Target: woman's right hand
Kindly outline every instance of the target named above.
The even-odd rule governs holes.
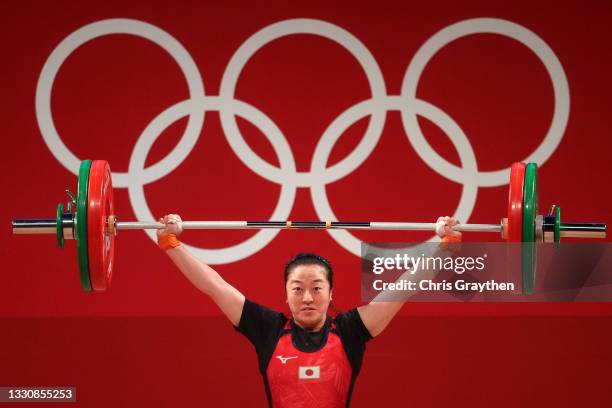
[[[169,214],[159,219],[159,223],[165,224],[165,229],[157,229],[157,237],[160,238],[168,235],[173,234],[178,237],[182,233],[183,229],[181,217],[177,214]]]

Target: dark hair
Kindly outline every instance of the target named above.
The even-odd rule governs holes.
[[[322,267],[326,272],[326,277],[329,283],[330,289],[332,289],[333,285],[333,271],[331,265],[328,260],[321,256],[311,253],[299,253],[289,260],[285,267],[284,273],[285,283],[287,283],[289,274],[292,272],[295,267],[303,265],[318,265]]]

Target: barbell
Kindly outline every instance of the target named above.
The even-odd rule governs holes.
[[[58,204],[55,219],[20,219],[11,221],[13,234],[56,234],[58,247],[63,248],[65,239],[76,239],[78,264],[82,288],[86,291],[105,291],[110,287],[113,273],[115,239],[119,230],[164,229],[164,224],[157,222],[131,222],[119,221],[115,214],[111,171],[108,162],[101,160],[85,160],[80,164],[76,197],[67,189],[70,199],[65,212],[62,203]],[[498,224],[459,224],[453,229],[464,232],[472,231],[499,233],[502,239],[523,243],[521,263],[523,293],[530,294],[535,284],[536,266],[536,242],[559,242],[564,237],[587,238],[606,238],[607,225],[602,223],[561,222],[561,208],[553,204],[547,216],[538,215],[538,197],[537,164],[513,163],[510,174],[507,215]],[[436,223],[404,222],[279,221],[183,221],[183,229],[331,229],[408,230],[435,231]]]

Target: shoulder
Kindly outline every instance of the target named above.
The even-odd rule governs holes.
[[[363,322],[357,309],[353,308],[345,312],[338,314],[333,320],[338,331],[341,337],[349,337],[357,339],[364,343],[372,339],[372,337]]]
[[[288,320],[286,316],[282,313],[247,299],[245,300],[240,320],[238,325],[238,329],[257,328],[267,327],[269,328],[282,327]]]
[[[287,320],[286,316],[280,312],[263,305],[257,303],[247,298],[245,301],[243,309],[243,313],[246,312],[251,314],[255,314],[263,316],[277,318],[281,318]]]

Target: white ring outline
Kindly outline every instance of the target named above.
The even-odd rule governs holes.
[[[220,89],[220,97],[233,100],[238,79],[244,67],[255,52],[270,42],[286,36],[298,34],[308,34],[317,35],[334,41],[351,53],[364,70],[374,98],[386,97],[386,89],[383,76],[375,59],[365,45],[349,32],[336,25],[319,20],[309,19],[291,19],[272,24],[255,33],[242,44],[232,57],[222,78]],[[267,180],[281,184],[285,182],[295,183],[299,187],[309,187],[320,182],[322,176],[329,182],[342,178],[363,163],[375,146],[382,133],[387,113],[383,111],[374,112],[364,136],[354,151],[330,168],[336,172],[331,177],[321,174],[299,172],[289,175],[268,163],[256,154],[247,144],[241,134],[234,117],[226,111],[221,111],[220,116],[222,128],[233,150],[250,169]],[[317,144],[315,152],[320,148]]]
[[[323,152],[317,162],[313,161],[312,166],[316,168],[324,166],[335,142],[345,130],[358,120],[366,116],[371,109],[376,109],[371,105],[379,105],[379,109],[383,107],[387,110],[402,110],[407,105],[411,105],[411,109],[425,117],[434,123],[441,123],[445,128],[441,128],[449,138],[457,150],[461,163],[468,166],[465,173],[477,174],[476,157],[467,137],[454,120],[437,107],[421,100],[409,100],[400,96],[389,96],[383,100],[377,100],[371,99],[358,104],[338,117],[325,132],[331,134],[330,138],[336,138],[330,142],[330,148]],[[467,220],[471,214],[476,202],[478,187],[475,182],[469,180],[464,182],[459,204],[454,213],[454,217]],[[311,197],[317,214],[321,219],[332,220],[337,220],[327,197],[325,183],[311,186]],[[344,249],[360,257],[361,242],[348,230],[326,230]],[[438,237],[434,234],[427,242],[439,241]],[[335,134],[330,131],[336,127],[340,128]]]
[[[54,81],[61,66],[72,52],[87,42],[99,37],[112,34],[126,34],[133,35],[147,39],[164,49],[175,61],[179,66],[186,80],[191,98],[204,96],[204,86],[197,66],[188,52],[174,37],[154,25],[137,20],[129,19],[108,19],[92,23],[82,27],[68,35],[50,54],[43,67],[37,84],[35,102],[36,116],[43,139],[55,157],[68,170],[77,176],[81,161],[66,146],[61,139],[53,122],[51,111],[51,94]],[[191,112],[184,134],[179,142],[167,156],[144,171],[140,176],[145,184],[151,183],[172,171],[179,165],[192,150],[199,137],[204,122],[204,112]],[[113,172],[113,183],[115,187],[128,187],[131,175],[127,173]]]
[[[552,82],[554,94],[555,107],[550,127],[544,139],[534,152],[521,161],[528,162],[535,162],[540,166],[551,156],[558,146],[563,136],[568,121],[570,105],[569,98],[569,86],[562,65],[550,47],[538,36],[527,28],[506,20],[491,18],[476,18],[462,21],[451,25],[437,32],[422,45],[411,61],[406,71],[401,89],[402,96],[415,98],[419,79],[426,65],[437,52],[452,41],[468,35],[488,33],[501,35],[514,39],[529,48],[543,63]],[[421,158],[435,171],[450,180],[461,183],[472,175],[466,174],[462,169],[447,161],[431,148],[421,131],[415,114],[404,108],[401,115],[406,135]],[[479,187],[494,187],[508,184],[510,167],[500,170],[477,173],[477,179]]]
[[[171,106],[155,118],[142,133],[130,157],[129,172],[137,175],[144,171],[144,166],[148,153],[163,129],[191,112],[199,110],[210,110],[231,109],[232,113],[249,121],[259,128],[272,144],[282,169],[296,171],[295,163],[285,138],[274,122],[251,105],[237,100],[228,101],[220,97],[208,96],[195,99],[182,101]],[[251,237],[239,244],[219,249],[206,249],[185,244],[185,246],[201,259],[214,264],[223,264],[232,262],[248,257],[265,247],[281,231],[272,229],[261,229]],[[147,204],[144,192],[144,183],[137,182],[136,176],[133,183],[128,186],[130,201],[136,216],[139,220],[148,219],[155,219]],[[282,183],[279,200],[270,219],[286,219],[290,213],[294,203],[297,188],[291,183]],[[152,240],[156,242],[156,232],[152,230],[145,230]],[[236,253],[241,256],[236,259]]]

